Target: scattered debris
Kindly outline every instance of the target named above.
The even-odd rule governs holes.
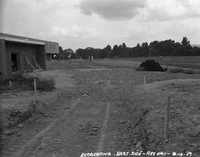
[[[18,128],[20,128],[24,127],[24,124],[21,124],[17,125]]]
[[[90,95],[86,93],[82,95],[84,96],[85,97],[89,96]]]
[[[29,122],[33,122],[35,120],[33,118],[29,118],[28,120]]]
[[[94,84],[96,84],[101,85],[103,82],[103,80],[98,80],[100,81],[95,81]]]
[[[17,131],[15,130],[6,130],[3,132],[6,136],[7,135],[17,134]]]

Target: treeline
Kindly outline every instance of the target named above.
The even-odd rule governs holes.
[[[74,51],[70,49],[62,50],[61,46],[60,49],[60,57],[64,59],[69,58],[78,58],[87,59],[90,55],[94,57],[95,58],[108,58],[119,57],[123,58],[134,57],[140,57],[161,56],[200,56],[200,48],[196,47],[191,47],[190,42],[187,38],[188,37],[183,37],[181,43],[175,41],[170,39],[162,41],[154,41],[150,43],[145,42],[141,44],[138,43],[135,47],[127,47],[125,43],[123,43],[119,45],[114,45],[113,48],[109,45],[102,49],[89,47],[84,49],[78,48],[75,53]]]

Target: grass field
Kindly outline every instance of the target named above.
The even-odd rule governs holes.
[[[162,57],[164,58],[158,57],[147,57],[131,58],[116,58],[113,60],[124,60],[131,61],[142,62],[148,59],[152,59],[158,62],[163,65],[166,65],[179,67],[195,69],[200,69],[200,56],[175,56],[171,57]]]

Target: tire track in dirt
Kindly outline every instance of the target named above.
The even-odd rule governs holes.
[[[32,147],[28,152],[24,154],[24,157],[46,157],[53,156],[58,157],[56,156],[63,157],[75,157],[79,156],[83,153],[92,152],[97,149],[98,141],[100,137],[101,130],[103,129],[102,125],[104,120],[106,108],[106,102],[89,97],[82,98],[80,103],[66,118],[61,120],[41,137],[38,141],[36,147]]]
[[[110,103],[107,102],[107,106],[104,120],[103,125],[103,130],[102,128],[100,139],[98,145],[97,152],[102,152],[104,148],[104,143],[106,135],[107,124],[108,124],[110,112]]]
[[[56,119],[51,123],[44,129],[33,137],[33,138],[26,143],[25,144],[19,151],[14,153],[12,156],[15,157],[22,157],[25,152],[27,148],[33,146],[37,141],[39,139],[48,131],[58,122],[65,118],[69,113],[70,112],[77,106],[81,99],[79,97],[73,104],[70,109],[71,110],[69,110],[61,117]]]

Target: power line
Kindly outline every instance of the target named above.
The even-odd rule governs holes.
[[[149,44],[150,49],[161,58],[166,61],[166,59],[162,56],[157,53],[155,49],[154,51],[154,49],[151,45],[150,47],[149,36],[147,28],[147,17],[145,13],[145,29],[147,40]],[[147,0],[145,0],[145,6],[147,12]],[[149,56],[150,58],[151,56],[151,52]]]

